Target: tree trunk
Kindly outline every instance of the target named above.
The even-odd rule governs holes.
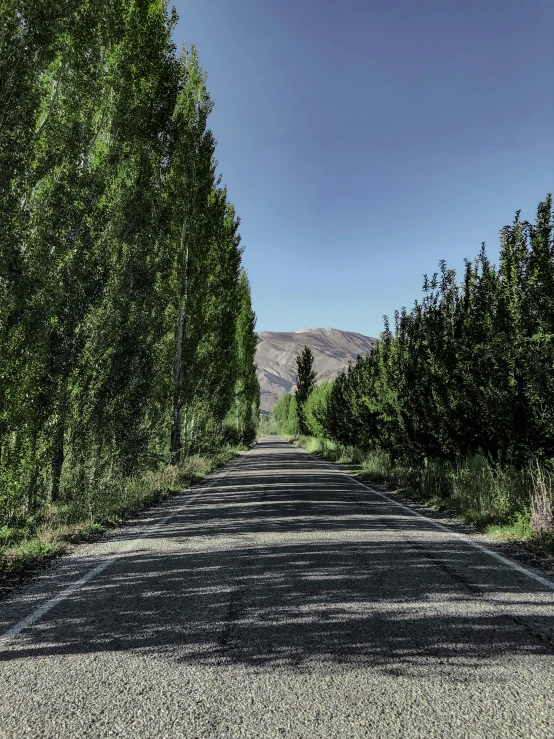
[[[181,426],[181,405],[180,398],[181,394],[182,360],[183,340],[185,323],[184,322],[188,285],[188,263],[189,255],[186,243],[187,217],[185,212],[183,219],[181,238],[181,248],[185,248],[185,255],[183,268],[184,276],[184,288],[183,295],[180,302],[177,335],[177,345],[174,375],[173,414],[170,448],[173,464],[178,464],[181,458],[181,435],[182,431]]]
[[[182,348],[184,317],[184,309],[182,301],[179,308],[179,314],[177,334],[177,345],[174,375],[173,414],[171,437],[171,445],[170,449],[172,457],[173,464],[180,462],[181,444],[181,409],[180,400]]]
[[[54,435],[54,441],[52,457],[52,477],[51,500],[55,504],[59,497],[61,474],[65,456],[64,445],[66,408],[67,394],[67,378],[63,384],[58,412],[59,417]]]
[[[27,511],[30,516],[35,512],[36,506],[36,487],[38,476],[38,463],[36,460],[36,444],[34,441],[33,445],[34,453],[33,451],[34,462],[33,471],[29,483],[27,493]]]
[[[185,403],[184,424],[184,437],[183,450],[183,454],[185,458],[188,456],[189,425],[189,407],[188,402]]]

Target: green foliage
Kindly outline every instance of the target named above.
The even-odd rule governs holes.
[[[0,432],[0,523],[12,529],[38,518],[48,504],[69,505],[102,491],[106,499],[116,495],[114,486],[151,470],[181,465],[188,456],[226,444],[225,420],[238,401],[240,439],[253,438],[259,393],[253,368],[254,320],[246,277],[241,271],[239,220],[216,174],[215,141],[206,123],[212,107],[195,49],[177,54],[170,37],[178,17],[168,14],[164,0],[78,0],[68,4],[6,1],[2,8],[3,31],[0,35],[0,95],[4,101],[0,129]]]
[[[286,424],[286,429],[285,433],[296,435],[300,433],[300,421],[297,402],[296,396],[292,396],[288,408],[288,412]]]
[[[514,222],[501,230],[501,250],[499,267],[492,266],[483,247],[473,263],[467,261],[461,283],[443,260],[432,278],[424,277],[422,302],[416,302],[412,310],[396,311],[392,330],[386,318],[382,336],[370,356],[363,357],[336,378],[329,391],[312,399],[316,417],[306,427],[316,436],[378,456],[386,454],[397,481],[419,493],[423,486],[441,500],[462,500],[464,509],[503,523],[526,505],[535,511],[533,529],[544,534],[554,531],[552,496],[534,486],[515,481],[537,460],[542,466],[554,458],[554,242],[552,196],[539,204],[535,224],[521,221],[517,212]],[[481,472],[474,471],[476,459],[480,460]],[[479,477],[490,475],[485,485]]]
[[[289,393],[285,393],[278,399],[273,409],[272,416],[275,421],[278,425],[282,425],[286,423],[288,419],[290,405],[292,401],[292,395]]]
[[[279,435],[280,431],[278,426],[273,417],[265,414],[260,414],[258,423],[257,432],[257,436],[262,437],[268,435]]]
[[[420,464],[426,459],[445,460],[455,465],[475,454],[483,455],[493,467],[511,465],[521,470],[533,457],[554,458],[554,398],[551,368],[554,364],[554,305],[551,292],[554,285],[554,253],[552,200],[550,195],[539,206],[535,225],[520,222],[518,213],[512,226],[502,228],[500,264],[496,269],[487,258],[484,246],[473,264],[467,261],[464,279],[458,285],[454,271],[441,262],[439,272],[423,281],[424,299],[409,312],[404,308],[396,313],[393,331],[387,323],[374,352],[337,377],[327,401],[326,436],[344,444],[355,444],[363,448],[380,447],[398,459]]]
[[[299,433],[299,425],[296,400],[295,396],[285,392],[279,399],[275,405],[272,414],[272,420],[274,421],[277,433],[281,434],[294,436]]]
[[[239,287],[239,294],[240,308],[236,325],[236,359],[237,363],[235,389],[234,410],[237,438],[242,444],[249,444],[255,440],[259,417],[260,403],[260,389],[256,371],[255,357],[258,340],[255,331],[256,317],[252,307],[250,289],[246,272],[241,272]]]
[[[313,388],[304,405],[303,410],[305,422],[308,432],[313,436],[319,439],[324,438],[327,419],[326,414],[328,401],[332,388],[332,383],[325,381],[318,387]]]

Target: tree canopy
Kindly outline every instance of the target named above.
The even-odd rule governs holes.
[[[340,373],[330,388],[320,388],[305,408],[311,433],[363,449],[379,448],[388,452],[393,460],[402,459],[419,464],[430,458],[457,464],[474,454],[483,455],[493,467],[510,465],[520,469],[534,459],[554,459],[554,241],[552,198],[550,194],[538,207],[535,223],[522,222],[518,211],[512,224],[500,230],[501,250],[498,268],[491,264],[483,244],[474,262],[467,260],[461,282],[443,260],[433,277],[424,276],[423,297],[409,312],[404,308],[395,312],[393,329],[385,316],[385,327],[372,353]]]
[[[46,2],[5,0],[2,11],[3,31],[0,37],[0,215],[3,225],[0,231],[0,524],[38,513],[47,502],[87,496],[116,480],[167,464],[224,439],[230,410],[237,410],[236,436],[242,443],[250,440],[259,396],[254,367],[254,321],[246,275],[241,267],[240,222],[216,171],[215,140],[207,124],[212,105],[195,47],[178,52],[170,38],[178,17],[168,11],[164,0],[114,0]]]

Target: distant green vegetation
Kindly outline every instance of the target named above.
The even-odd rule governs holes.
[[[212,106],[194,48],[178,54],[170,38],[178,17],[167,13],[165,0],[76,0],[70,3],[5,0],[0,15],[0,323],[0,549],[28,539],[53,521],[61,526],[109,520],[151,496],[154,483],[189,479],[190,458],[208,459],[226,445],[246,445],[255,438],[260,394],[254,364],[256,341],[248,280],[241,268],[239,221],[216,172],[215,140],[206,123]]]
[[[423,282],[424,298],[409,311],[396,312],[393,330],[385,317],[385,328],[373,352],[340,374],[332,384],[323,384],[312,392],[305,405],[307,432],[323,442],[323,450],[331,454],[328,441],[345,456],[357,460],[371,479],[381,479],[453,508],[475,524],[514,527],[550,542],[554,536],[554,509],[551,474],[554,457],[554,242],[552,199],[550,195],[538,207],[535,224],[521,221],[518,212],[513,224],[501,230],[501,251],[498,269],[488,261],[484,245],[473,263],[467,260],[462,282],[442,261],[439,272]],[[294,398],[283,396],[277,404],[272,415],[281,433],[294,434],[300,432],[294,410]]]

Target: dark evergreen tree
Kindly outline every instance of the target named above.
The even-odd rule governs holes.
[[[308,346],[304,346],[304,348],[297,357],[296,366],[297,364],[297,387],[295,395],[296,403],[296,411],[298,415],[299,432],[303,434],[309,433],[306,423],[303,410],[306,402],[315,385],[316,373],[313,367],[314,358],[311,350]]]

